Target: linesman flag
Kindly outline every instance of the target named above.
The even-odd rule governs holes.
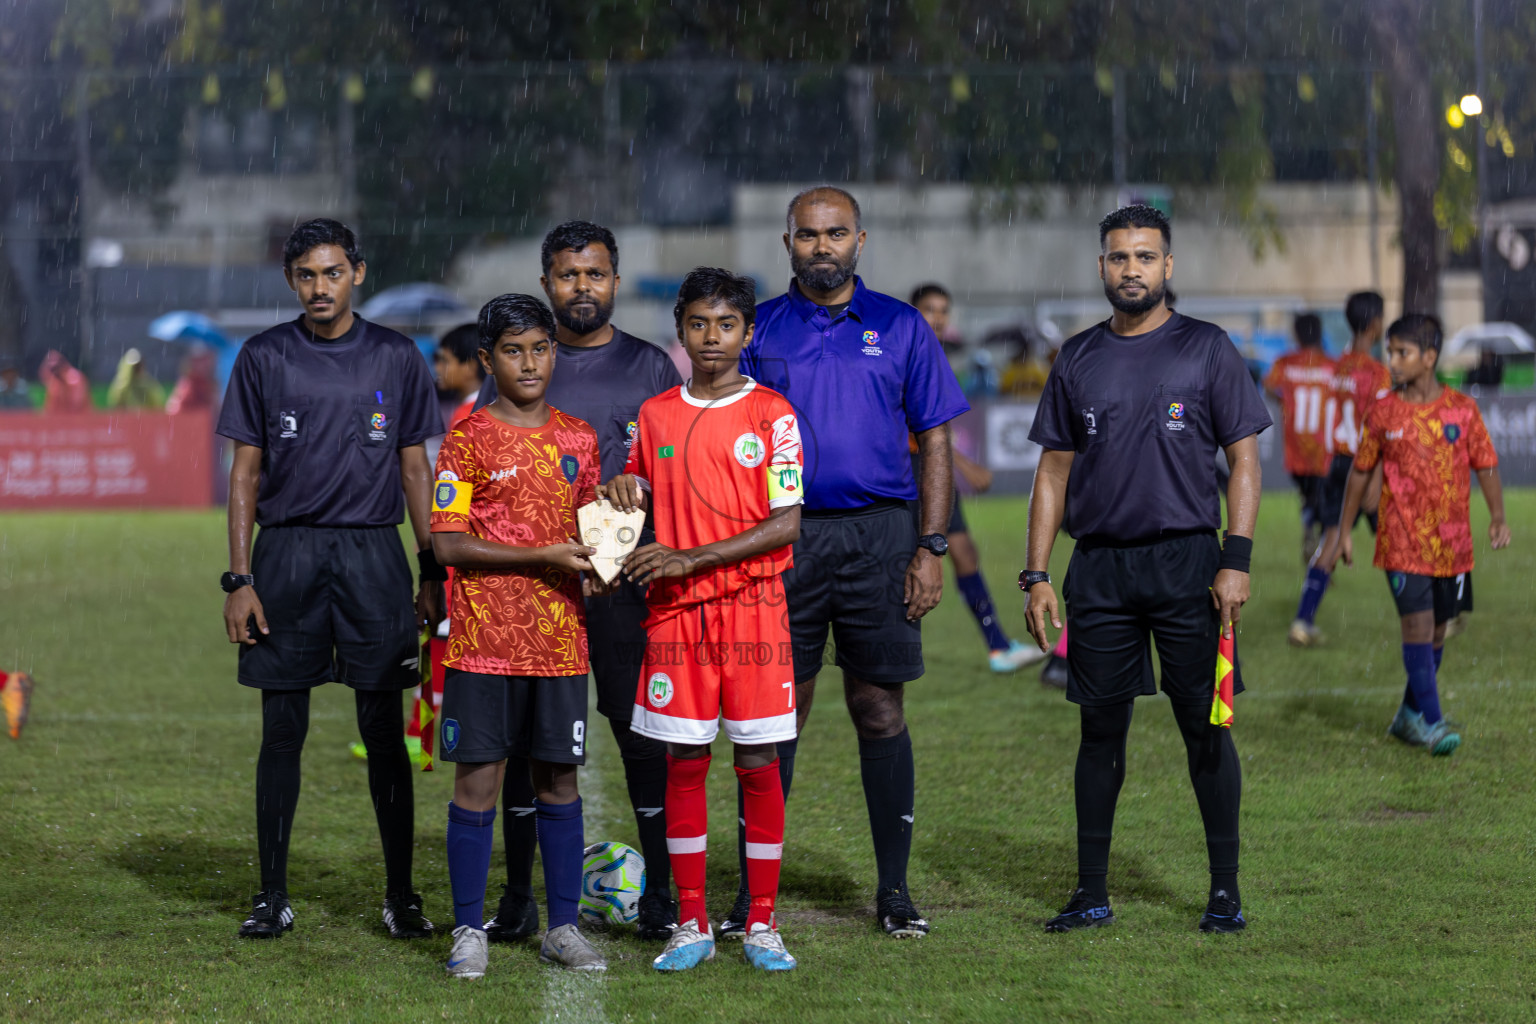
[[[1233,636],[1228,636],[1219,630],[1218,651],[1215,672],[1215,680],[1210,720],[1210,724],[1230,729],[1234,716],[1234,699],[1235,631]]]
[[[424,772],[434,770],[433,756],[434,752],[435,724],[433,681],[433,660],[431,656],[432,637],[430,631],[422,633],[420,655],[420,698],[417,702],[417,712],[421,747],[420,770]]]

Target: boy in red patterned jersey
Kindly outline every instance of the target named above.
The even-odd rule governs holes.
[[[1322,321],[1316,314],[1306,313],[1295,316],[1293,328],[1299,349],[1277,358],[1264,381],[1264,388],[1281,403],[1285,466],[1301,494],[1304,562],[1310,561],[1322,532],[1321,511],[1322,490],[1331,458],[1331,442],[1336,414],[1332,386],[1335,362],[1324,352]]]
[[[547,306],[528,295],[504,295],[486,304],[479,316],[482,361],[497,380],[497,401],[459,422],[440,447],[432,505],[432,542],[440,563],[455,567],[441,719],[441,757],[458,763],[446,839],[456,922],[447,972],[462,979],[483,977],[488,959],[483,904],[498,800],[508,756],[526,757],[532,778],[546,888],[549,927],[540,959],[578,970],[605,970],[606,962],[576,929],[584,843],[576,767],[584,763],[588,660],[583,591],[593,549],[571,541],[577,532],[576,509],[594,499],[600,467],[596,434],[588,424],[546,405],[544,395],[555,362],[555,322]]]
[[[1442,654],[1446,622],[1455,616],[1458,602],[1457,577],[1473,569],[1473,543],[1470,525],[1470,472],[1475,471],[1490,512],[1489,541],[1495,551],[1510,544],[1496,455],[1474,400],[1439,383],[1434,374],[1442,339],[1440,323],[1432,316],[1408,313],[1388,329],[1389,366],[1396,390],[1375,404],[1368,413],[1345,498],[1342,522],[1352,522],[1367,488],[1379,478],[1383,479],[1374,565],[1386,571],[1400,617],[1408,688],[1388,733],[1411,745],[1427,747],[1433,755],[1449,755],[1459,746],[1460,736],[1440,710],[1436,677]],[[1352,565],[1352,536],[1341,533],[1342,558]]]
[[[1332,384],[1336,424],[1332,436],[1332,461],[1322,487],[1320,506],[1324,534],[1309,567],[1295,617],[1288,633],[1288,642],[1295,647],[1313,647],[1322,640],[1314,620],[1339,556],[1340,520],[1344,495],[1358,445],[1360,428],[1371,406],[1391,391],[1392,383],[1387,367],[1371,353],[1373,348],[1383,337],[1384,300],[1377,292],[1360,292],[1349,295],[1344,314],[1353,334],[1349,350],[1336,362]],[[1374,533],[1379,495],[1379,488],[1364,499],[1365,514]]]
[[[795,410],[786,399],[740,373],[739,354],[752,337],[756,311],[754,282],[719,269],[697,268],[684,279],[674,311],[680,339],[691,357],[692,379],[643,403],[626,470],[605,487],[620,509],[650,508],[658,542],[631,553],[622,570],[638,584],[649,583],[646,654],[632,718],[631,730],[668,743],[667,842],[680,903],[677,927],[654,965],[660,971],[682,971],[714,956],[715,943],[704,901],[707,815],[704,785],[722,713],[741,785],[750,905],[743,951],[749,964],[777,972],[797,966],[777,933],[774,912],[784,835],[784,801],[776,744],[796,738],[793,669],[781,574],[791,566],[803,498],[801,440]]]

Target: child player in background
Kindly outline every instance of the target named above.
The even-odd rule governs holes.
[[[796,709],[782,573],[791,566],[803,498],[801,443],[796,415],[788,400],[739,373],[738,356],[753,334],[756,307],[753,281],[721,269],[697,268],[684,279],[673,313],[692,366],[691,380],[644,402],[625,472],[609,482],[605,491],[619,509],[651,508],[657,541],[630,554],[622,571],[637,583],[649,584],[646,654],[631,723],[633,731],[669,744],[666,800],[667,842],[680,903],[677,927],[653,966],[661,971],[682,971],[714,957],[715,940],[705,907],[705,868],[708,827],[705,783],[722,714],[742,789],[749,908],[743,950],[749,964],[778,972],[797,966],[778,934],[774,913],[784,837],[784,802],[776,744],[796,738]]]
[[[1336,361],[1332,388],[1337,418],[1332,437],[1332,461],[1322,487],[1320,510],[1324,530],[1322,539],[1308,569],[1295,618],[1289,630],[1288,641],[1292,646],[1313,647],[1322,640],[1314,620],[1339,556],[1339,540],[1342,530],[1353,530],[1354,522],[1345,527],[1340,521],[1342,506],[1364,419],[1373,405],[1391,391],[1392,381],[1386,365],[1372,354],[1373,347],[1382,340],[1384,323],[1384,300],[1377,292],[1357,292],[1347,298],[1344,314],[1353,334],[1350,348]],[[1379,487],[1363,499],[1364,514],[1374,533],[1377,527],[1376,508],[1379,502]]]
[[[448,808],[447,857],[456,921],[447,972],[462,979],[483,977],[488,960],[483,904],[506,758],[526,756],[534,789],[538,837],[544,869],[549,923],[540,959],[576,970],[606,970],[606,961],[576,929],[584,843],[576,767],[585,762],[588,655],[581,573],[591,570],[592,549],[569,540],[577,533],[576,510],[593,499],[600,471],[597,436],[589,425],[548,406],[543,399],[554,366],[556,325],[550,309],[528,295],[503,295],[487,303],[478,317],[483,361],[497,380],[498,399],[460,422],[441,446],[432,498],[432,541],[440,563],[455,567],[441,719],[440,757],[457,763],[453,799]]]
[[[1458,612],[1457,576],[1473,569],[1473,543],[1470,525],[1470,472],[1475,471],[1491,516],[1488,540],[1495,551],[1510,544],[1495,453],[1475,400],[1440,383],[1434,374],[1442,340],[1441,324],[1432,316],[1408,313],[1388,329],[1389,369],[1396,389],[1368,411],[1344,502],[1342,522],[1352,523],[1367,489],[1382,479],[1375,566],[1385,570],[1401,620],[1403,658],[1408,678],[1404,699],[1390,727],[1390,735],[1438,755],[1449,755],[1460,745],[1460,736],[1441,711],[1436,684],[1447,622]],[[1342,558],[1352,565],[1352,536],[1341,531]]]
[[[1301,500],[1303,563],[1310,563],[1322,534],[1321,507],[1322,491],[1331,461],[1333,422],[1337,412],[1332,399],[1335,362],[1324,351],[1322,321],[1316,314],[1306,313],[1294,317],[1293,328],[1298,349],[1276,359],[1264,382],[1264,389],[1281,402],[1285,468],[1299,489]]]

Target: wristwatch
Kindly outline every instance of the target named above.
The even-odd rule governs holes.
[[[1033,585],[1041,583],[1050,584],[1051,578],[1047,572],[1024,570],[1019,573],[1018,582],[1019,589],[1027,593]]]
[[[243,587],[254,586],[254,574],[237,574],[227,571],[221,575],[220,582],[221,589],[227,594],[232,594]]]
[[[942,534],[928,534],[918,538],[917,545],[928,550],[936,556],[941,557],[947,553],[949,545],[946,536]]]

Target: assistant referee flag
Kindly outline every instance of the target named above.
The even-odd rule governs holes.
[[[1214,689],[1210,724],[1230,729],[1234,716],[1234,700],[1233,687],[1235,656],[1235,636],[1227,636],[1224,630],[1219,636]]]

